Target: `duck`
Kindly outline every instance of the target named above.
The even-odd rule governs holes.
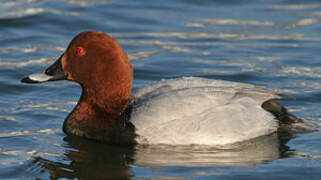
[[[250,84],[221,80],[209,79],[198,77],[185,77],[163,80],[145,87],[132,94],[133,68],[126,53],[117,40],[104,32],[96,31],[84,31],[75,36],[71,41],[63,54],[50,66],[43,72],[35,73],[23,78],[20,82],[27,83],[39,83],[51,81],[64,80],[72,81],[81,85],[82,92],[78,102],[74,108],[64,121],[62,130],[69,136],[75,136],[110,144],[157,144],[180,145],[190,145],[194,144],[220,146],[228,145],[279,132],[298,133],[315,131],[317,125],[297,117],[291,113],[276,100],[284,97],[276,91]]]

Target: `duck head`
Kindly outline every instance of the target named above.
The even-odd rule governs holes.
[[[25,83],[40,83],[50,81],[63,80],[67,80],[79,83],[82,88],[82,94],[77,105],[65,120],[64,127],[65,132],[82,136],[91,136],[85,135],[88,128],[95,129],[107,128],[106,125],[118,119],[124,112],[129,102],[132,86],[133,72],[132,67],[128,59],[126,54],[118,42],[113,38],[105,33],[96,31],[87,31],[79,34],[73,38],[65,52],[51,66],[41,73],[36,73],[22,79],[21,81]]]
[[[32,74],[29,76],[22,79],[21,81],[25,83],[40,83],[49,81],[64,80],[68,80],[76,82],[85,87],[92,87],[101,84],[102,82],[108,81],[109,85],[127,83],[131,84],[132,78],[132,68],[126,54],[118,42],[110,36],[102,32],[94,31],[87,31],[79,34],[73,38],[65,52],[49,67],[44,72]]]

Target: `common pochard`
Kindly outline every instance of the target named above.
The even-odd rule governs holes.
[[[298,118],[289,112],[274,99],[282,98],[277,92],[249,84],[193,77],[186,77],[161,81],[143,88],[131,96],[133,76],[133,68],[125,52],[118,42],[106,33],[95,31],[85,31],[74,37],[66,50],[55,63],[43,72],[30,75],[21,81],[27,83],[37,83],[49,81],[64,80],[74,81],[80,84],[82,88],[82,94],[76,106],[64,121],[63,130],[66,134],[79,136],[107,143],[128,144],[160,144],[183,145],[195,144],[214,145],[226,145],[281,131],[294,132],[310,132],[316,129],[315,125]]]

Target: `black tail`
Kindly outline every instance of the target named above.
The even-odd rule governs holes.
[[[281,132],[297,133],[312,132],[317,130],[317,126],[314,124],[310,122],[305,122],[307,121],[303,120],[288,112],[286,108],[285,108],[279,103],[275,100],[274,99],[270,99],[270,100],[264,102],[261,106],[262,108],[271,113],[272,113],[279,122],[279,126],[278,131]]]

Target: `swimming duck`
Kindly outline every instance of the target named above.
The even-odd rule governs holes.
[[[316,126],[299,118],[288,112],[280,103],[273,99],[282,98],[277,92],[249,84],[193,77],[186,77],[161,81],[143,88],[131,96],[133,75],[133,68],[124,50],[116,40],[104,32],[92,31],[86,31],[75,36],[64,53],[47,69],[43,72],[30,75],[20,80],[25,83],[37,83],[60,80],[67,80],[79,83],[82,88],[82,94],[76,106],[64,121],[63,130],[67,135],[79,136],[107,143],[126,144],[159,144],[182,145],[198,144],[207,145],[225,145],[247,140],[279,131],[294,132],[310,132],[316,130]]]

